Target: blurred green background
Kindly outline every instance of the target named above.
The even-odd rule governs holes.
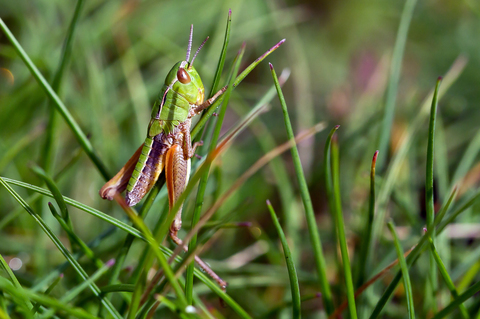
[[[286,42],[255,69],[233,93],[224,123],[225,132],[247,113],[273,84],[267,62],[272,62],[278,73],[288,68],[292,74],[283,88],[296,134],[323,120],[328,128],[298,147],[307,179],[327,260],[329,277],[337,306],[345,299],[343,278],[337,271],[337,250],[325,193],[323,170],[323,150],[328,131],[339,123],[341,193],[351,260],[355,259],[368,202],[370,164],[373,154],[378,148],[391,61],[404,1],[264,1],[246,0],[224,1],[113,1],[91,0],[84,4],[75,33],[70,63],[66,67],[59,95],[90,140],[111,174],[116,173],[143,141],[150,116],[151,107],[172,64],[185,58],[190,23],[194,25],[194,50],[208,34],[210,38],[194,64],[209,92],[223,41],[228,8],[232,10],[232,31],[227,60],[227,68],[243,42],[247,45],[242,69],[280,40],[286,37]],[[468,173],[469,182],[462,181],[461,195],[472,190],[480,177],[474,144],[466,170],[457,173],[458,164],[480,129],[480,5],[478,1],[424,0],[416,4],[405,47],[388,152],[379,154],[385,165],[377,169],[378,183],[382,180],[405,133],[417,117],[423,101],[434,86],[437,78],[453,68],[462,72],[439,102],[435,171],[436,199],[440,205],[448,196],[451,185]],[[259,316],[280,303],[289,290],[282,251],[265,204],[266,198],[271,200],[283,225],[296,260],[302,294],[318,292],[312,254],[290,153],[285,153],[280,164],[292,184],[279,186],[270,167],[266,167],[247,181],[216,214],[214,219],[235,222],[252,221],[253,227],[222,230],[201,255],[230,283],[229,293],[254,316]],[[0,41],[0,175],[36,185],[44,186],[29,167],[33,164],[42,165],[51,103],[2,32]],[[45,78],[51,82],[58,67],[67,30],[74,11],[76,1],[5,1],[0,1],[0,15]],[[2,187],[0,191],[0,253],[8,260],[17,255],[25,263],[16,273],[27,287],[65,259],[24,211],[7,220],[20,207]],[[423,198],[428,121],[426,117],[416,132],[384,208],[387,217],[395,219],[405,250],[415,243],[425,222]],[[204,208],[266,152],[258,140],[273,137],[274,146],[287,141],[280,104],[275,96],[268,111],[239,136],[213,169]],[[123,220],[128,220],[118,205],[101,200],[97,193],[105,181],[83,152],[57,181],[62,194]],[[478,257],[478,215],[474,209],[457,222],[473,224],[473,232],[447,232],[439,240],[442,255],[454,280],[458,280]],[[57,116],[52,152],[52,165],[44,168],[54,176],[79,152],[79,145],[62,118]],[[72,222],[78,235],[89,242],[110,225],[71,207]],[[382,225],[373,268],[367,270],[370,277],[396,258],[389,232]],[[416,306],[423,303],[428,257],[423,255],[412,271]],[[94,250],[105,261],[115,256],[126,235],[118,230]],[[386,307],[385,318],[406,318],[405,299],[402,290]],[[60,229],[43,199],[33,205],[60,235]],[[389,281],[389,275],[368,293],[365,305],[374,304]],[[319,298],[303,303],[304,314],[313,318],[323,308]],[[164,191],[146,220],[153,224],[165,205]],[[124,266],[134,265],[143,244],[135,242]],[[194,195],[184,207],[184,227],[189,228]],[[440,309],[449,302],[448,290],[439,290],[437,302]],[[208,294],[202,297],[214,306],[218,306],[215,296]],[[17,186],[17,191],[26,199],[32,194]],[[280,194],[291,194],[283,188],[292,188],[295,196],[287,199]],[[57,294],[70,285],[66,280]],[[418,306],[419,317],[428,315]],[[234,316],[221,309],[226,317]]]

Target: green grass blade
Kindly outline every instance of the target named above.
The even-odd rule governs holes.
[[[414,319],[415,317],[412,288],[409,274],[409,270],[405,259],[403,250],[392,222],[389,222],[388,225],[393,237],[399,263],[404,281],[405,292],[407,301],[408,313],[410,319]]]
[[[440,319],[445,317],[446,316],[458,307],[464,302],[473,296],[480,291],[480,282],[477,282],[468,289],[457,298],[451,302],[448,306],[443,309],[434,316],[433,319]]]
[[[52,203],[48,203],[49,208],[53,215],[57,220],[68,236],[72,245],[74,243],[79,246],[81,251],[95,263],[96,267],[100,268],[103,266],[103,262],[95,256],[95,254],[76,234],[70,226],[66,224],[66,223],[58,213]]]
[[[95,165],[104,178],[108,180],[110,175],[106,172],[108,171],[94,150],[92,145],[85,134],[80,127],[61,100],[28,56],[2,19],[0,17],[0,27],[12,45],[34,77],[52,101],[57,109],[63,117],[77,139],[79,143]]]
[[[452,179],[452,183],[457,183],[466,175],[468,171],[475,162],[476,157],[480,151],[480,129],[473,138],[466,149],[464,154],[458,163],[457,167],[455,171]]]
[[[117,281],[127,255],[133,243],[135,236],[131,234],[128,234],[121,249],[119,251],[116,258],[116,264],[112,267],[108,281],[108,284],[111,285]],[[140,210],[139,215],[141,219],[145,219],[158,194],[165,183],[165,176],[163,173],[155,185],[148,194],[145,201]],[[138,266],[144,264],[139,261]]]
[[[435,88],[431,107],[429,124],[426,163],[426,180],[425,184],[426,212],[426,216],[427,228],[432,228],[432,241],[435,242],[435,229],[433,229],[434,217],[434,172],[433,174],[434,166],[434,153],[435,131],[436,116],[438,105],[438,92],[442,78],[438,78]],[[437,273],[435,265],[435,260],[433,254],[430,254],[428,278],[431,289],[430,291],[434,293],[437,289]]]
[[[401,271],[398,271],[394,278],[390,283],[383,294],[380,299],[377,303],[370,317],[370,319],[378,318],[383,308],[390,298],[395,289],[402,277]],[[417,259],[420,254],[424,249],[424,245],[427,241],[433,229],[427,230],[427,232],[422,236],[417,245],[412,251],[406,259],[409,268]],[[434,227],[437,227],[436,231],[438,235],[444,230],[439,228],[442,223],[443,218],[448,210],[454,198],[456,193],[456,189],[454,189],[451,195],[446,203],[442,209],[437,215],[434,221]],[[465,211],[467,207],[463,206],[452,215],[458,216],[461,212]],[[474,201],[469,201],[470,205],[472,205]]]
[[[62,195],[60,191],[53,180],[48,176],[43,169],[35,165],[32,169],[34,173],[42,179],[45,183],[49,189],[53,196],[60,210],[62,217],[66,223],[71,229],[71,224],[68,211],[67,206]]]
[[[78,0],[74,12],[72,19],[70,23],[64,43],[62,54],[59,65],[52,81],[52,90],[59,94],[64,72],[67,65],[70,60],[72,49],[73,38],[74,34],[84,2],[84,0]],[[41,166],[44,167],[47,172],[51,173],[54,165],[54,159],[53,161],[54,152],[53,143],[54,143],[56,128],[56,108],[50,107],[49,121],[47,127],[46,138],[41,159]]]
[[[380,153],[384,154],[388,154],[388,146],[390,141],[391,131],[395,110],[395,106],[402,62],[407,37],[410,24],[417,0],[406,0],[400,21],[400,22],[393,53],[390,69],[390,74],[389,78],[383,119],[379,136],[379,144],[378,148]],[[382,156],[378,165],[380,169],[383,169],[387,156]]]
[[[16,289],[20,291],[24,291],[22,286],[14,274],[10,267],[1,254],[0,255],[0,264],[3,269],[7,274],[10,280]],[[31,302],[27,299],[22,298],[22,302],[25,309],[30,309],[33,307],[32,306]],[[34,314],[34,312],[31,313]]]
[[[267,205],[270,212],[271,217],[280,239],[283,248],[284,254],[289,276],[290,282],[290,286],[292,297],[292,318],[301,318],[301,300],[299,287],[298,278],[296,270],[288,244],[287,240],[283,231],[273,208],[269,200],[267,200]]]
[[[187,306],[186,298],[184,293],[180,286],[176,277],[165,256],[164,252],[160,249],[158,244],[151,232],[144,222],[130,207],[126,206],[126,203],[123,203],[123,207],[125,211],[136,227],[140,230],[159,262],[164,272],[165,276],[169,282],[176,294],[178,299],[183,307]]]
[[[326,264],[319,233],[317,227],[313,208],[306,181],[301,164],[298,152],[298,150],[295,146],[291,148],[292,157],[294,162],[296,175],[300,186],[301,195],[304,206],[310,239],[314,252],[317,273],[321,288],[324,304],[327,314],[333,313],[334,309],[331,292],[326,274]],[[284,115],[285,124],[288,137],[290,140],[294,140],[294,136],[293,131],[288,114],[286,103],[273,66],[270,64],[272,74]]]
[[[325,144],[324,153],[324,166],[323,166],[325,177],[325,186],[327,197],[329,201],[329,205],[334,206],[332,179],[331,164],[331,146],[332,138],[334,134],[338,129],[341,125],[336,125],[330,132],[328,136]],[[332,212],[332,218],[334,216]]]
[[[63,274],[60,274],[52,283],[45,291],[43,294],[47,296],[51,293],[51,292],[64,276]],[[34,314],[37,312],[41,305],[37,302],[34,306],[32,310],[33,315]]]
[[[267,51],[248,66],[241,74],[237,76],[233,84],[233,88],[239,85],[242,80],[261,62],[281,45],[286,41],[283,39]],[[212,116],[216,109],[222,102],[224,98],[225,94],[224,94],[218,98],[213,105],[208,108],[206,113],[202,115],[201,119],[197,123],[191,132],[192,139],[194,139],[206,123],[208,119]]]
[[[440,273],[447,287],[450,291],[452,295],[453,299],[459,298],[458,297],[458,293],[452,280],[443,262],[440,257],[433,241],[432,238],[429,238],[430,249],[432,253]],[[461,304],[459,306],[461,314],[464,319],[468,319],[469,315],[465,305]]]
[[[480,200],[480,191],[476,191],[478,192],[474,195],[464,204],[454,212],[447,217],[439,226],[438,224],[437,231],[438,233],[442,232],[445,228],[449,224],[455,220],[458,216],[460,214],[476,203],[479,198]]]
[[[373,221],[375,213],[375,173],[376,163],[379,152],[378,149],[374,154],[371,165],[370,178],[370,189],[369,200],[368,215],[366,219],[366,223],[365,230],[362,237],[362,246],[360,247],[360,251],[358,260],[359,262],[357,270],[358,275],[356,282],[356,288],[360,287],[364,283],[366,274],[365,271],[368,259],[370,244],[371,246],[372,229]]]
[[[42,305],[60,310],[76,318],[93,319],[99,319],[84,310],[79,308],[75,308],[69,305],[64,304],[58,301],[57,299],[43,295],[34,293],[29,290],[24,289],[22,292],[23,295],[36,302]],[[14,296],[18,297],[19,291],[14,288],[7,280],[0,276],[0,289]]]
[[[88,275],[78,262],[72,255],[65,247],[59,239],[50,229],[39,215],[33,211],[29,205],[6,183],[4,179],[0,177],[0,182],[6,189],[14,198],[34,219],[39,225],[45,233],[52,241],[59,250],[70,263],[75,270],[83,280],[88,280]],[[90,286],[90,288],[96,297],[97,296],[108,311],[113,317],[118,319],[122,317],[121,316],[109,301],[101,296],[100,290],[93,282]]]
[[[221,74],[222,74],[225,62],[228,45],[230,40],[231,24],[231,18],[232,12],[233,11],[229,10],[227,18],[224,41],[217,66],[212,86],[210,92],[209,97],[212,97],[220,88],[220,82]]]
[[[116,260],[112,259],[107,262],[94,273],[86,280],[81,283],[64,294],[62,298],[59,298],[60,302],[65,303],[65,304],[70,302],[91,285],[101,278],[114,263]],[[42,319],[49,318],[54,315],[54,312],[48,312],[42,315]]]
[[[142,234],[138,230],[131,226],[123,222],[89,206],[64,196],[64,199],[66,203],[74,207],[84,211],[121,229],[126,232],[132,234],[138,238],[144,238]],[[8,183],[19,186],[23,188],[29,189],[36,192],[46,196],[53,197],[52,193],[42,188],[26,183],[14,180],[7,178],[1,178]]]
[[[231,72],[227,90],[223,95],[224,97],[209,146],[209,154],[211,154],[216,148],[225,115],[226,110],[233,88],[233,84],[235,77],[238,72],[245,49],[245,45],[243,45],[235,60]],[[207,165],[199,183],[195,205],[195,208],[192,219],[192,229],[197,224],[200,219],[209,173],[211,165],[207,163]],[[194,262],[191,262],[187,269],[186,282],[186,289],[187,299],[190,305],[193,300],[193,274]],[[197,243],[197,235],[195,234],[192,238],[189,244],[189,250],[191,251],[195,250]]]
[[[376,216],[373,224],[372,237],[372,245],[375,245],[382,229],[387,209],[387,204],[390,198],[394,186],[402,169],[402,164],[406,157],[409,150],[412,145],[414,137],[422,126],[430,112],[432,98],[433,100],[434,88],[423,101],[418,114],[401,138],[402,143],[394,155],[389,166],[378,193],[376,204]],[[456,60],[445,75],[442,86],[438,93],[440,99],[447,91],[458,79],[465,68],[467,63],[466,59],[460,56]],[[374,255],[374,251],[371,246],[371,255]]]
[[[339,168],[339,157],[338,142],[335,134],[332,138],[331,154],[332,176],[332,180],[333,194],[335,202],[334,217],[335,215],[335,223],[337,227],[337,234],[341,252],[344,275],[347,293],[348,306],[351,318],[356,319],[357,317],[357,313],[354,292],[355,294],[351,268],[346,239],[345,228],[341,202]]]

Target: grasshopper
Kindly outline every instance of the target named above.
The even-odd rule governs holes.
[[[165,169],[166,180],[170,210],[185,188],[190,174],[190,159],[194,154],[197,146],[201,146],[203,142],[197,142],[192,145],[190,131],[191,119],[209,106],[221,95],[225,92],[226,86],[217,92],[213,97],[204,101],[204,87],[200,77],[193,65],[194,60],[208,38],[202,43],[190,62],[193,31],[192,25],[187,49],[186,60],[176,63],[169,72],[166,78],[165,83],[157,99],[154,103],[145,141],[137,150],[120,171],[100,189],[99,193],[102,198],[112,200],[116,194],[121,193],[126,189],[126,203],[130,206],[137,204],[149,191],[155,184],[161,172]],[[170,236],[177,245],[182,245],[182,240],[177,236],[182,224],[181,215],[182,207],[176,214],[170,229]],[[196,257],[197,263],[225,289],[226,283],[204,264],[200,259]]]

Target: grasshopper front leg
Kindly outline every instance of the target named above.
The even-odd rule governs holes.
[[[226,91],[228,86],[224,86],[223,88],[219,90],[216,94],[202,103],[203,104],[198,105],[194,108],[193,109],[194,114],[198,114],[202,111],[207,108],[212,104],[213,104],[216,99]]]

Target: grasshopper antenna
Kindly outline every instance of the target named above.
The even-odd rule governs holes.
[[[202,48],[209,38],[209,36],[207,36],[207,37],[202,43],[197,50],[190,63],[190,65],[193,65],[193,63],[197,55]]]
[[[190,57],[191,50],[192,46],[193,30],[193,24],[192,24],[190,29],[190,33],[188,45],[186,59],[187,63],[189,61]]]

